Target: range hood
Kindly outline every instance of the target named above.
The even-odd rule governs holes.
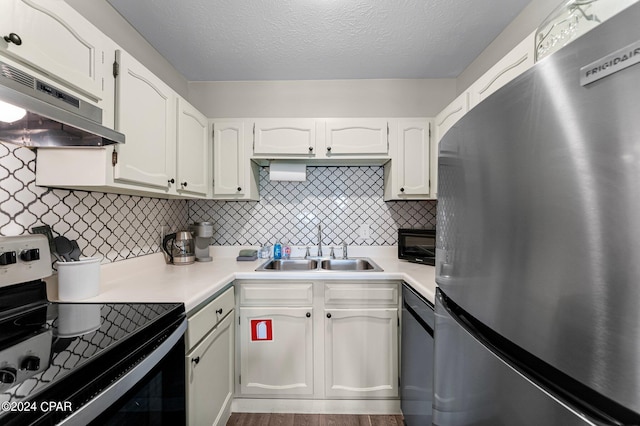
[[[0,141],[12,143],[31,148],[46,147],[96,147],[125,142],[125,135],[102,126],[102,110],[91,104],[48,83],[42,82],[32,75],[0,61]],[[2,111],[9,111],[6,115]]]

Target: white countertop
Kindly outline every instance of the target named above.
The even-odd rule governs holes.
[[[237,262],[235,258],[239,250],[244,247],[212,247],[210,251],[214,261],[180,266],[166,264],[163,253],[159,253],[107,264],[101,266],[100,292],[98,296],[73,302],[96,303],[119,302],[160,303],[167,302],[182,302],[188,312],[209,299],[236,279],[319,280],[349,279],[360,280],[404,280],[425,298],[433,303],[435,298],[435,267],[411,263],[397,258],[397,250],[396,246],[370,247],[349,246],[349,257],[369,257],[382,268],[384,272],[351,272],[323,271],[281,272],[271,271],[255,272],[256,268],[266,261],[265,259],[247,262]],[[57,291],[57,275],[46,279],[48,299],[52,301],[59,301]]]

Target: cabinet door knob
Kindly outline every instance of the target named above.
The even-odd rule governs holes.
[[[307,312],[306,315],[307,318],[310,318],[311,317],[311,313],[309,312]]]
[[[237,191],[239,192],[243,190],[242,189],[241,187],[237,187]]]
[[[4,36],[4,40],[8,43],[13,43],[18,46],[22,44],[22,40],[21,40],[20,36],[15,33],[11,33],[7,36]]]
[[[331,147],[327,147],[327,151],[330,152],[331,152]]]
[[[172,184],[175,183],[175,179],[171,178],[173,179],[169,179],[168,182],[168,183]]]
[[[181,186],[186,187],[187,187],[187,182],[185,182],[187,181],[183,182],[182,181]]]
[[[192,359],[191,361],[194,367],[200,362],[200,358],[199,356],[197,357]]]
[[[401,189],[400,187],[400,191],[403,192],[406,190],[402,187]]]
[[[223,313],[223,309],[221,308],[217,310],[216,309],[216,314],[222,315],[221,314]]]
[[[330,319],[331,317],[331,313],[327,313],[326,316],[326,317]]]
[[[311,152],[313,151],[313,147],[310,146],[308,149],[310,153]]]

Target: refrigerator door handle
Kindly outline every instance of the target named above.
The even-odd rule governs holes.
[[[445,295],[442,291],[438,290],[437,301],[458,324],[462,328],[504,363],[524,378],[535,385],[563,406],[594,425],[613,425],[617,426],[632,425],[640,425],[640,414],[636,413],[587,387],[556,368],[550,365],[501,336],[470,315]]]

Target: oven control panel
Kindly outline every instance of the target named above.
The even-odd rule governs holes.
[[[52,275],[51,258],[48,241],[46,236],[39,234],[29,235],[0,237],[0,287],[11,285],[44,278]]]

